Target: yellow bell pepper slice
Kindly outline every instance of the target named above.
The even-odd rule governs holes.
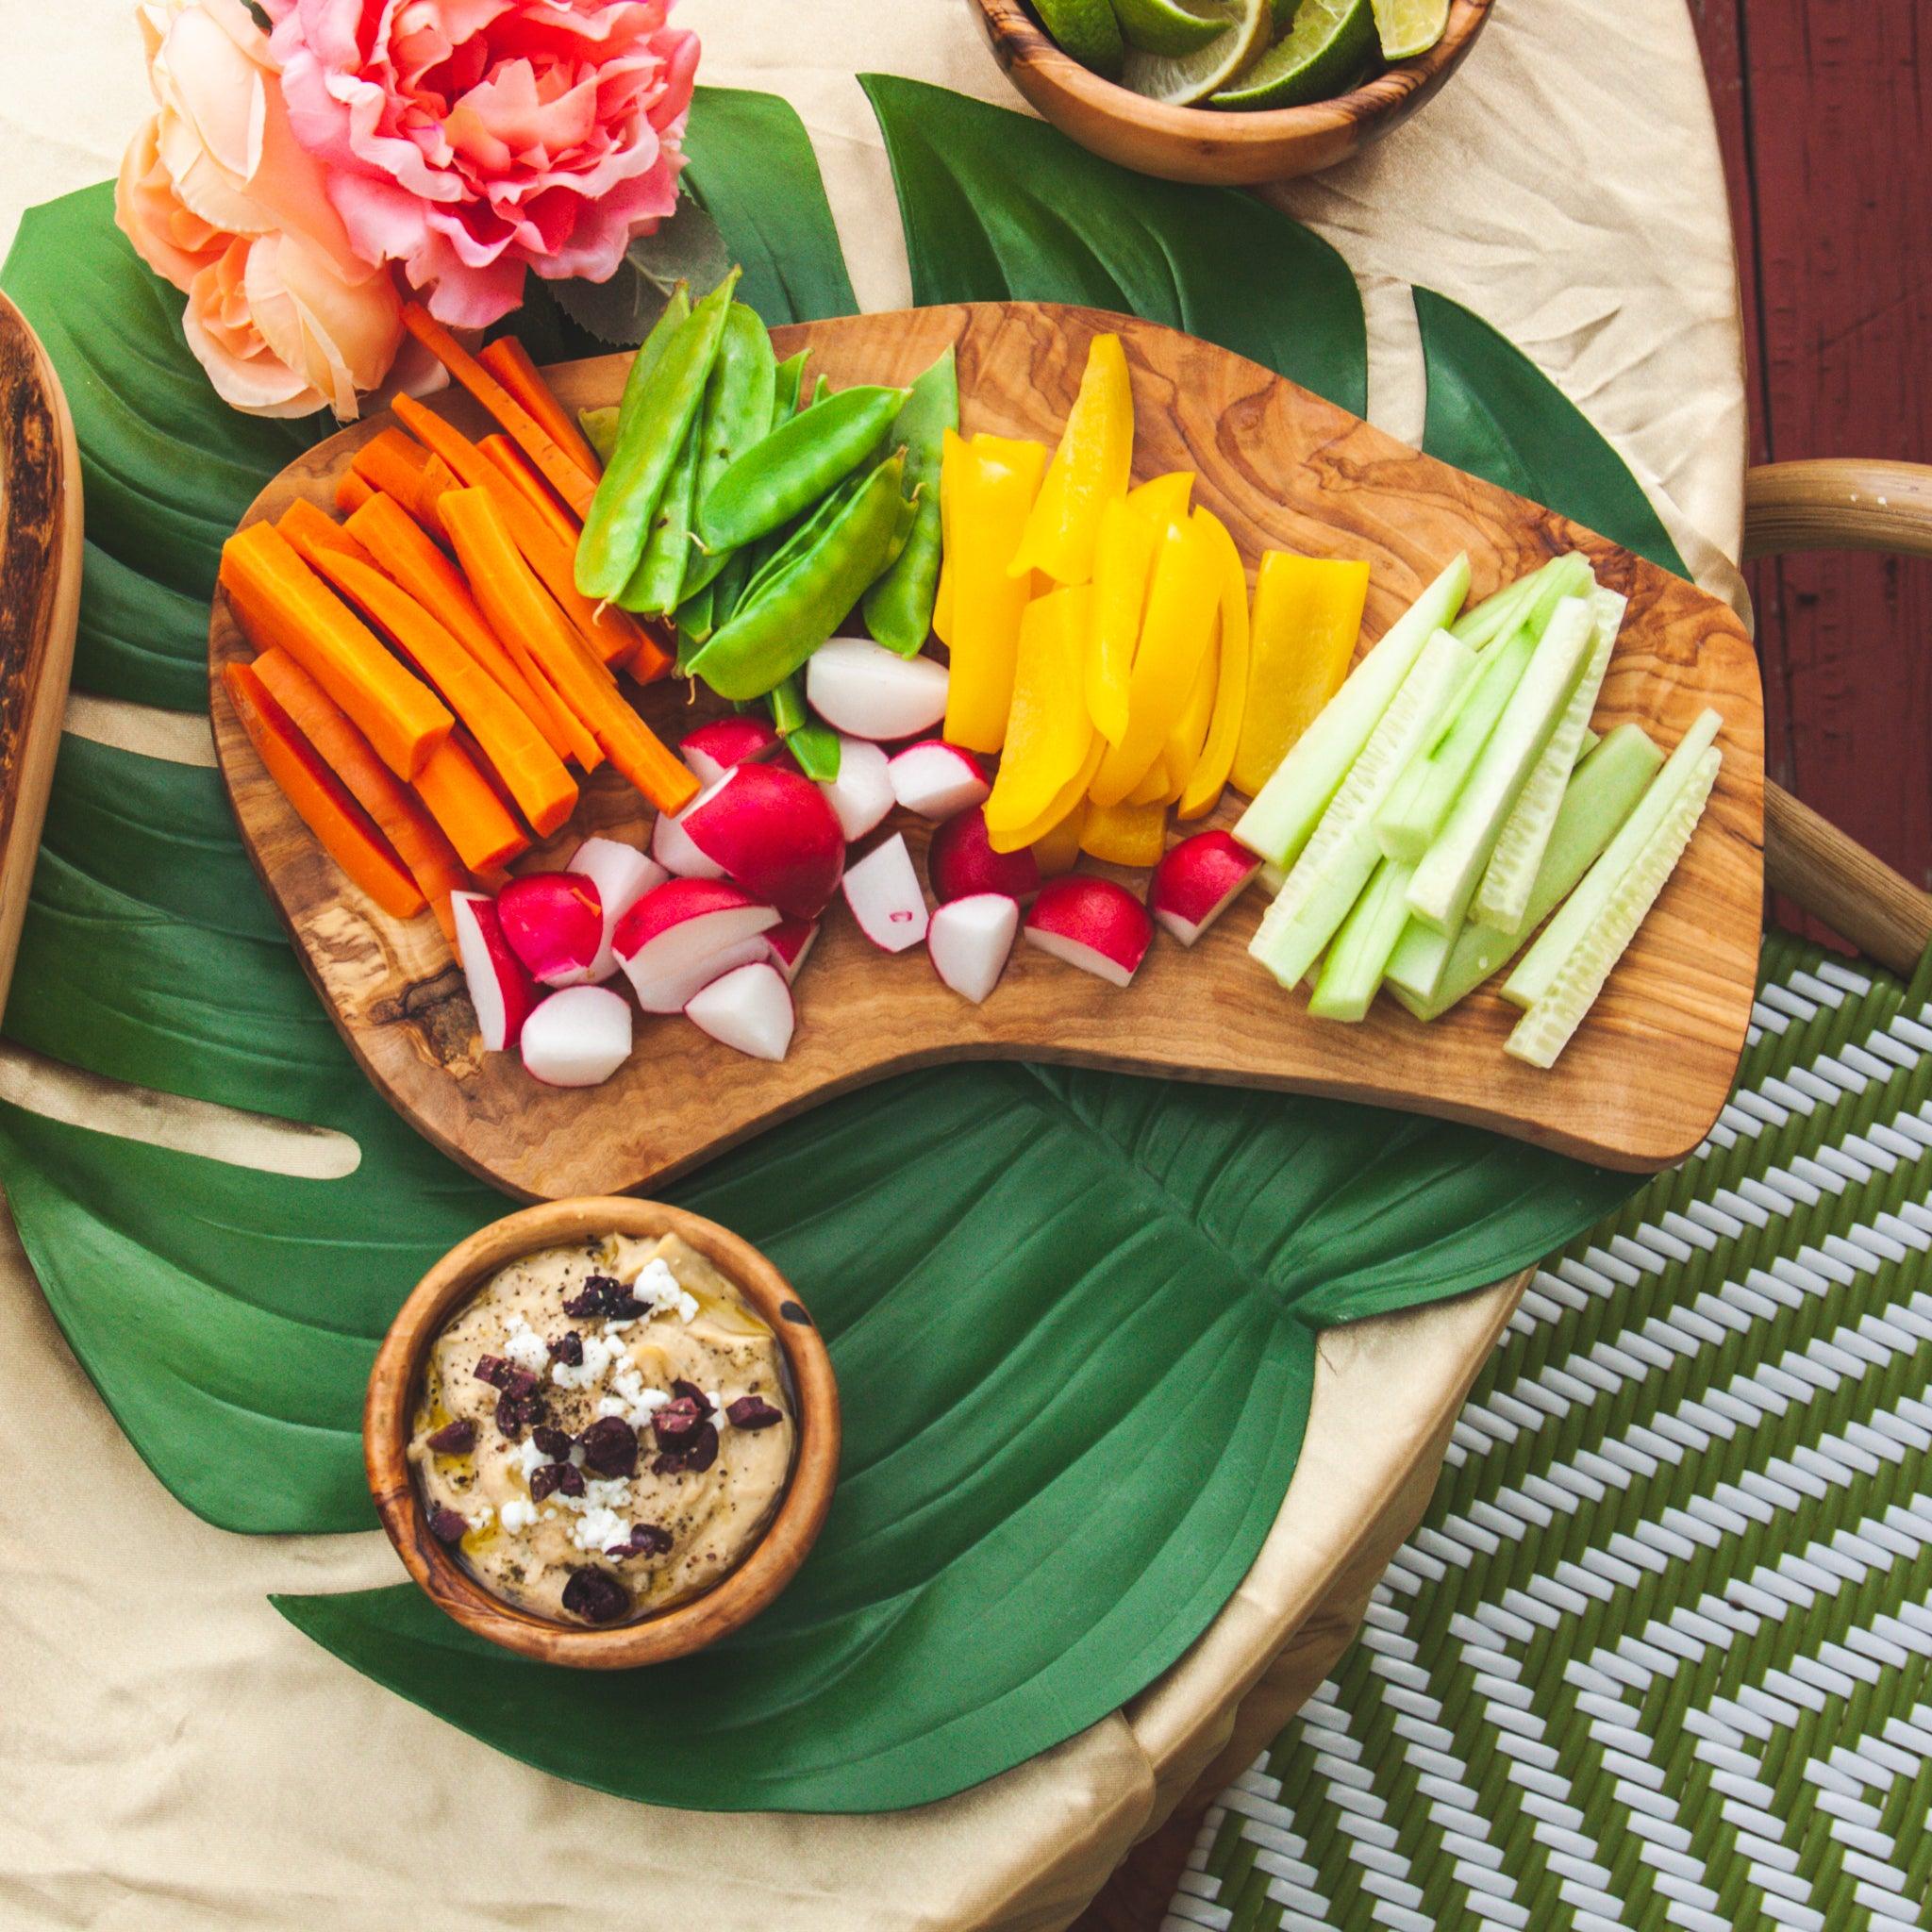
[[[1080,769],[1035,822],[1015,830],[988,829],[989,845],[996,852],[1009,852],[1037,844],[1062,825],[1068,816],[1083,808],[1093,775],[1107,751],[1106,741],[1083,723],[1091,741]]]
[[[1170,526],[1160,539],[1131,675],[1128,728],[1121,742],[1109,749],[1097,770],[1088,795],[1095,805],[1120,804],[1137,788],[1163,751],[1175,713],[1183,706],[1212,638],[1220,603],[1221,561],[1212,534],[1198,511]]]
[[[1114,499],[1103,508],[1095,558],[1093,622],[1086,672],[1086,703],[1094,725],[1112,744],[1119,744],[1127,729],[1131,673],[1159,529],[1154,521],[1130,508],[1131,499]]]
[[[1247,582],[1237,546],[1223,527],[1223,582],[1217,675],[1210,723],[1198,758],[1193,762],[1178,798],[1178,817],[1185,822],[1206,815],[1217,803],[1232,768],[1247,700],[1250,648],[1250,617]]]
[[[1134,426],[1131,387],[1124,352],[1118,335],[1108,333],[1093,338],[1077,395],[1008,569],[1017,577],[1038,569],[1064,586],[1091,581],[1101,516],[1105,504],[1124,494],[1130,476]]]
[[[1155,761],[1148,774],[1122,803],[1130,807],[1167,802],[1169,788],[1169,774],[1164,754]]]
[[[1010,703],[1021,620],[1029,599],[1030,579],[1008,575],[1008,566],[1032,507],[1046,462],[1046,450],[1038,442],[979,435],[968,441],[948,430],[942,458],[942,507],[949,492],[954,506],[948,554],[952,561],[951,664],[944,736],[953,742],[979,752],[996,752],[1003,742]]]
[[[1161,756],[1168,783],[1160,797],[1164,804],[1178,801],[1201,758],[1212,715],[1219,676],[1220,651],[1218,635],[1203,655],[1187,697],[1175,715]]]
[[[1082,796],[1076,800],[1072,810],[1033,842],[1032,849],[1042,878],[1057,876],[1072,870],[1080,855],[1082,830],[1089,807]]]
[[[1094,733],[1083,701],[1087,649],[1092,624],[1093,587],[1082,585],[1060,589],[1029,603],[1021,620],[1011,701],[1000,767],[984,812],[989,831],[1019,829],[1036,823],[1082,767]]]
[[[1234,787],[1251,797],[1258,791],[1298,738],[1341,685],[1358,640],[1369,577],[1367,562],[1313,558],[1273,550],[1263,555],[1256,585],[1245,704],[1230,774]]]
[[[940,481],[941,541],[941,568],[936,590],[932,625],[936,636],[941,643],[951,648],[953,626],[954,544],[950,498],[957,495],[958,471],[954,465],[954,490],[949,493],[946,481],[948,466],[943,449]]]
[[[1165,804],[1097,806],[1089,803],[1079,843],[1087,854],[1103,861],[1130,867],[1150,868],[1158,863],[1164,850],[1167,809]]]
[[[1128,505],[1158,528],[1185,518],[1189,511],[1195,473],[1180,471],[1163,475],[1141,484],[1129,491],[1125,499]]]

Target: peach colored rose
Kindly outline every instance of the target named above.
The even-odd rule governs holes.
[[[182,325],[188,344],[225,400],[251,413],[292,417],[326,406],[344,420],[358,414],[358,391],[377,391],[391,375],[405,333],[391,274],[358,256],[325,191],[323,168],[293,140],[270,44],[240,0],[146,0],[138,9],[158,111],[129,143],[117,186],[117,220],[144,261],[189,296]]]
[[[517,306],[527,268],[547,278],[608,278],[632,236],[647,232],[675,208],[682,138],[698,55],[696,35],[666,25],[671,0],[265,0],[294,135],[325,165],[329,193],[358,250],[370,259],[397,259],[441,321],[480,328]]]

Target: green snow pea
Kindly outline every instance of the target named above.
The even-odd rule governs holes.
[[[866,480],[870,471],[859,471],[843,480],[807,515],[797,520],[788,530],[773,533],[749,549],[752,565],[749,578],[741,591],[740,602],[746,605],[759,598],[769,587],[808,551]]]
[[[646,352],[638,352],[621,406],[617,441],[578,541],[574,572],[577,588],[587,597],[610,600],[623,591],[641,560],[665,486],[699,408],[720,344],[740,270],[735,268],[674,329],[641,377],[637,370]]]
[[[805,368],[809,357],[809,350],[801,350],[778,365],[775,372],[775,384],[773,415],[773,426],[788,419],[798,411]]]
[[[641,561],[615,601],[625,610],[646,615],[666,615],[677,607],[691,550],[691,522],[694,505],[700,456],[699,426],[695,422],[689,430],[663,490]]]
[[[646,379],[671,337],[690,314],[691,307],[687,283],[679,280],[643,343],[636,351],[625,380],[625,396]],[[608,468],[616,444],[621,408],[620,404],[578,411],[579,425],[600,460]]]
[[[817,782],[830,783],[838,777],[841,757],[841,744],[837,733],[809,717],[799,673],[794,673],[772,690],[768,699],[774,725],[804,774]]]
[[[705,496],[699,514],[699,533],[708,544],[743,544],[770,532],[820,498],[864,459],[889,429],[907,395],[905,389],[859,385],[834,394],[779,425],[732,463]]]
[[[924,647],[931,625],[941,552],[939,484],[944,430],[958,428],[958,398],[955,353],[951,346],[915,381],[891,428],[892,441],[906,448],[907,478],[917,500],[916,516],[908,539],[893,565],[866,593],[862,608],[866,625],[875,641],[904,658],[915,655]]]
[[[768,332],[755,311],[743,305],[734,305],[727,321],[719,357],[707,390],[701,430],[702,449],[694,502],[694,518],[732,461],[766,436],[774,420],[776,368]],[[731,554],[732,545],[711,545],[688,558],[684,586],[686,595],[717,577]]]
[[[741,603],[729,623],[720,627],[691,666],[724,698],[745,699],[763,695],[802,666],[894,558],[902,504],[903,459],[895,455],[878,465],[813,544],[753,603]]]

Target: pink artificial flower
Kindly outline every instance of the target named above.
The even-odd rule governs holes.
[[[488,325],[519,304],[526,267],[548,278],[608,279],[630,240],[672,213],[699,46],[695,34],[666,25],[672,0],[265,0],[294,136],[325,166],[329,194],[356,247],[370,259],[398,259],[439,320],[462,328]]]
[[[187,294],[184,337],[224,400],[250,413],[294,417],[326,406],[341,419],[357,416],[358,391],[377,391],[393,371],[404,338],[400,301],[390,272],[358,256],[325,192],[322,169],[291,136],[268,41],[239,0],[144,0],[138,9],[158,110],[129,143],[117,184],[116,219],[144,261]],[[412,355],[398,375],[414,374],[422,358]]]

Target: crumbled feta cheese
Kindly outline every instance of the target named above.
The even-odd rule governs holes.
[[[566,1390],[575,1390],[591,1386],[603,1377],[612,1363],[624,1358],[625,1354],[622,1344],[611,1341],[602,1334],[592,1332],[582,1335],[583,1359],[580,1365],[575,1367],[559,1362],[553,1365],[550,1376],[557,1387]]]
[[[534,1331],[522,1314],[512,1310],[506,1319],[506,1338],[503,1347],[504,1355],[518,1366],[540,1377],[550,1360],[544,1341]]]
[[[500,1524],[507,1533],[517,1534],[533,1526],[538,1519],[537,1506],[525,1498],[512,1498],[503,1506],[500,1514]]]
[[[577,1548],[588,1552],[601,1550],[628,1540],[631,1528],[630,1521],[608,1507],[585,1510],[571,1530],[572,1541]]]
[[[654,1257],[640,1270],[634,1279],[626,1284],[634,1299],[645,1305],[651,1316],[674,1311],[685,1323],[691,1322],[698,1310],[698,1304],[679,1284],[674,1271],[659,1257]],[[615,1331],[627,1328],[635,1319],[607,1321],[607,1328]]]
[[[518,1444],[517,1457],[518,1464],[526,1485],[537,1468],[550,1460],[538,1450],[534,1441],[526,1439]]]

